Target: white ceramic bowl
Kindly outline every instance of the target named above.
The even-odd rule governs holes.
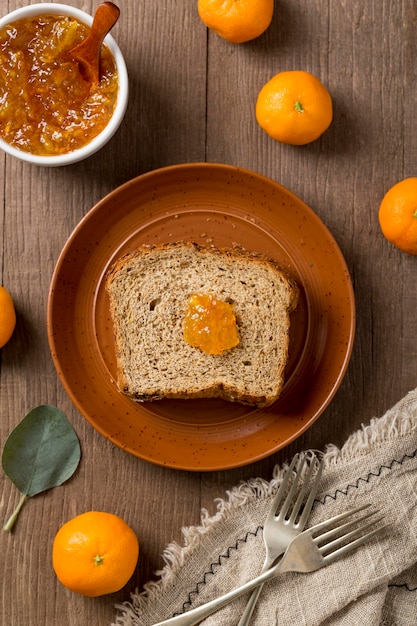
[[[37,165],[54,167],[71,164],[85,159],[101,149],[115,133],[122,121],[127,108],[129,87],[126,65],[120,49],[112,36],[108,34],[104,41],[112,53],[115,60],[118,76],[119,89],[117,103],[111,119],[104,130],[83,147],[68,153],[52,156],[39,156],[15,148],[0,138],[0,149],[9,154],[21,160]],[[0,29],[10,23],[21,19],[33,17],[39,15],[60,15],[74,17],[88,26],[94,21],[92,16],[78,9],[64,4],[52,3],[43,3],[30,5],[13,11],[0,19]]]

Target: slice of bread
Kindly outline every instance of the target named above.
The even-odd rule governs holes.
[[[218,249],[185,242],[152,246],[145,246],[119,259],[106,275],[106,285],[114,327],[117,355],[117,385],[122,392],[137,402],[168,398],[210,398],[217,397],[259,407],[271,405],[279,396],[284,383],[284,372],[288,357],[290,312],[296,308],[299,292],[296,282],[271,259],[239,249]],[[238,345],[217,355],[209,354],[186,343],[183,337],[184,318],[190,294],[210,294],[233,305],[240,340]]]

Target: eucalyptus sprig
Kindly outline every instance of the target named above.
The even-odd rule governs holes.
[[[81,456],[81,450],[78,438],[67,418],[58,408],[48,405],[41,405],[31,410],[15,428],[8,437],[3,450],[2,459],[2,466],[5,473],[16,486],[22,495],[16,508],[4,526],[4,530],[11,531],[21,509],[27,498],[38,494],[46,490],[60,485],[71,477],[78,466]]]

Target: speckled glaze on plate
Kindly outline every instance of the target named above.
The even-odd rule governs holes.
[[[329,404],[341,382],[350,359],[355,329],[355,309],[352,285],[344,259],[333,237],[314,212],[292,193],[272,180],[244,169],[220,164],[196,163],[168,167],[147,173],[126,183],[103,198],[78,224],[61,253],[52,279],[48,301],[47,324],[51,354],[61,382],[76,407],[94,428],[117,446],[142,459],[173,468],[197,471],[221,470],[244,465],[262,459],[287,445],[312,425]],[[167,400],[137,404],[122,395],[115,386],[116,361],[112,327],[104,284],[105,273],[118,257],[144,243],[161,243],[180,240],[191,240],[220,247],[238,245],[273,257],[294,274],[301,289],[300,302],[291,322],[290,357],[286,372],[286,382],[280,399],[270,408],[257,409],[220,400]]]

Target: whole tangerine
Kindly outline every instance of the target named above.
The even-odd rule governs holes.
[[[385,238],[402,251],[412,255],[417,255],[417,177],[409,177],[393,185],[385,194],[380,205],[378,216],[381,229]]]
[[[201,19],[206,26],[224,39],[232,43],[244,43],[253,39],[261,35],[269,26],[272,20],[274,9],[274,0],[198,0],[198,12]]]
[[[85,596],[94,597],[112,593],[121,589],[131,577],[137,564],[139,552],[139,544],[136,534],[124,520],[118,516],[110,513],[97,511],[91,511],[79,515],[68,521],[59,529],[54,538],[52,554],[52,564],[58,579],[65,587],[77,593]]]
[[[274,139],[282,143],[296,145],[303,145],[318,139],[329,127],[333,118],[333,109],[331,95],[319,79],[307,71],[292,70],[278,73],[263,86],[259,92],[256,104],[256,119],[263,130]]]
[[[16,315],[13,300],[9,292],[4,287],[0,285],[0,349],[10,340],[16,325]]]

